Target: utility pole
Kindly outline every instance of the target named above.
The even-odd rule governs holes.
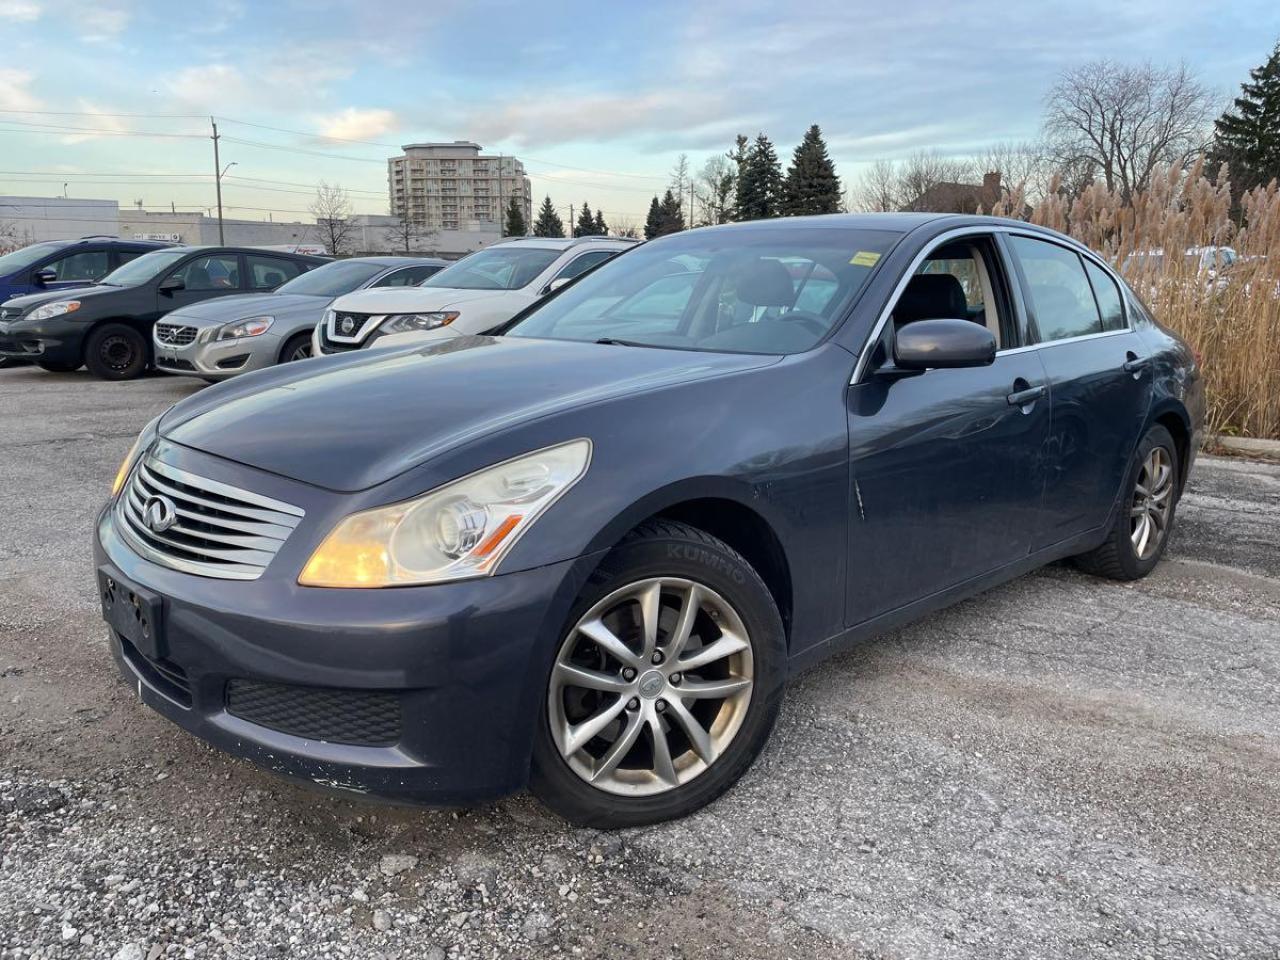
[[[506,236],[506,213],[503,195],[503,158],[500,152],[498,160],[498,195],[499,203],[498,207],[499,227],[499,231],[500,237]]]
[[[219,246],[225,245],[224,238],[221,190],[221,169],[218,144],[219,136],[216,123],[211,115],[212,137],[214,149],[216,195],[217,199]]]
[[[570,203],[570,212],[568,228],[569,234],[569,238],[573,238],[575,234],[574,204]]]

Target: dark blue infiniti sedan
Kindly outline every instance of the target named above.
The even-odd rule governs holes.
[[[637,246],[550,295],[497,333],[319,359],[257,372],[187,398],[145,428],[120,470],[96,531],[97,579],[118,665],[145,703],[200,737],[279,773],[332,788],[433,804],[479,803],[527,786],[573,822],[612,827],[681,816],[715,799],[742,775],[768,738],[788,676],[852,644],[1062,557],[1107,578],[1138,579],[1160,560],[1199,440],[1204,404],[1198,358],[1152,316],[1108,265],[1069,238],[1024,223],[977,217],[910,214],[795,218],[694,230]]]

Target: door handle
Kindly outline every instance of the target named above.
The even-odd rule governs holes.
[[[1130,373],[1138,373],[1150,363],[1150,357],[1139,357],[1135,354],[1131,352],[1125,354],[1127,358],[1123,365],[1124,371]]]
[[[1044,396],[1046,391],[1044,385],[1038,385],[1018,390],[1007,395],[1007,400],[1010,406],[1024,406],[1032,403],[1040,399]]]

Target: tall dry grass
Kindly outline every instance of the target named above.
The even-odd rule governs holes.
[[[1275,182],[1245,194],[1240,203],[1239,224],[1233,218],[1230,192],[1225,174],[1210,183],[1201,164],[1168,170],[1128,204],[1097,183],[1071,201],[1056,195],[1056,183],[1047,198],[1029,209],[1018,190],[991,212],[1021,217],[1073,236],[1110,260],[1161,321],[1184,337],[1202,358],[1208,403],[1207,426],[1210,434],[1226,433],[1280,439],[1280,190]],[[1209,246],[1231,246],[1240,257],[1234,266],[1210,272],[1203,269],[1200,258],[1187,252]]]

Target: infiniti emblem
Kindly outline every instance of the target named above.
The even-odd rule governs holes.
[[[658,696],[665,687],[666,681],[661,672],[655,670],[648,672],[642,676],[638,684],[638,691],[645,699],[652,699]]]
[[[153,495],[147,499],[143,506],[143,519],[147,528],[156,533],[162,533],[172,527],[177,520],[176,507],[173,501],[162,495]]]

